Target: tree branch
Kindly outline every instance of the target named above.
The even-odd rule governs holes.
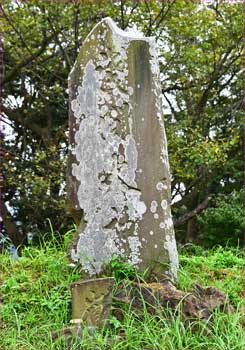
[[[230,47],[224,55],[223,57],[220,57],[212,74],[206,88],[203,93],[197,105],[196,110],[196,115],[199,119],[199,117],[203,112],[207,103],[210,91],[213,87],[215,83],[220,77],[220,76],[224,75],[227,70],[227,68],[224,64],[232,50],[236,48],[237,43],[236,43]],[[236,55],[228,66],[228,70],[230,68],[229,67],[239,56]],[[242,38],[238,38],[238,42]]]
[[[41,47],[34,53],[33,53],[17,65],[13,68],[13,70],[6,75],[2,82],[2,86],[3,85],[11,81],[19,71],[22,68],[26,66],[41,55],[44,51],[49,43],[51,42],[55,35],[53,34],[48,37],[41,43]]]
[[[178,85],[177,83],[173,85],[162,89],[162,93],[171,92],[169,91],[178,90],[182,91],[184,90],[188,90],[188,89],[196,86],[197,85],[193,82],[195,81],[189,81],[191,82],[186,82],[186,83],[182,85]]]
[[[60,49],[62,54],[63,54],[63,57],[66,62],[68,67],[69,67],[69,71],[71,68],[71,64],[69,56],[68,56],[66,51],[63,47],[61,42],[60,41],[58,36],[60,32],[61,34],[61,30],[56,30],[52,24],[51,20],[49,19],[51,18],[47,18],[47,19],[52,31],[53,31],[54,36],[55,40],[58,45]]]
[[[163,91],[163,95],[167,102],[170,108],[173,115],[176,116],[177,116],[177,113],[174,108],[170,101],[164,92]]]
[[[195,208],[195,209],[184,215],[178,219],[174,221],[174,227],[178,227],[182,225],[201,212],[208,207],[208,205],[212,197],[211,196],[209,197],[210,196],[206,197],[204,201]]]

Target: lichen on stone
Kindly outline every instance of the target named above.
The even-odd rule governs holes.
[[[145,268],[147,259],[151,265],[150,256],[146,250],[155,251],[152,260],[165,262],[170,261],[170,265],[176,264],[176,249],[170,207],[170,177],[166,138],[162,114],[161,90],[156,46],[153,38],[139,38],[119,30],[111,19],[107,18],[98,24],[84,42],[84,46],[75,64],[77,69],[71,71],[73,78],[68,81],[72,89],[71,109],[72,117],[72,140],[70,151],[73,157],[71,174],[75,183],[74,188],[76,199],[75,209],[83,210],[83,223],[79,227],[79,237],[77,245],[72,252],[72,259],[81,263],[83,270],[91,276],[103,272],[103,268],[116,255],[136,267],[140,266]],[[143,139],[140,131],[149,126],[149,118],[154,118],[150,122],[156,132],[158,148],[155,148],[159,164],[149,164],[145,164],[143,151],[148,141]],[[136,51],[143,46],[150,63],[145,69],[149,70],[147,81],[137,81],[136,76],[132,76],[135,72],[135,59]],[[136,113],[146,90],[151,104],[151,112]],[[171,274],[176,278],[175,269],[171,267]],[[138,46],[133,41],[143,41]],[[150,139],[155,136],[150,131]],[[164,239],[167,233],[169,239]]]
[[[164,244],[164,248],[169,252],[169,261],[170,271],[169,271],[171,276],[175,276],[176,279],[177,277],[177,272],[179,265],[177,248],[175,239],[173,233],[173,231],[170,237],[170,235],[166,235]]]
[[[130,228],[133,221],[134,227],[133,236],[128,237],[128,243],[130,250],[128,260],[133,266],[142,261],[139,257],[141,244],[137,235],[137,221],[141,219],[146,211],[146,205],[141,199],[141,193],[137,186],[136,180],[137,160],[137,147],[132,134],[120,135],[116,134],[116,119],[123,116],[122,106],[127,105],[130,113],[129,102],[129,96],[133,94],[133,87],[127,87],[128,94],[121,88],[127,66],[126,61],[121,65],[122,71],[113,70],[114,74],[114,80],[106,79],[112,70],[113,59],[109,58],[103,46],[104,55],[100,55],[95,63],[91,58],[83,68],[84,74],[81,86],[77,90],[77,97],[71,101],[71,108],[74,114],[78,126],[75,136],[75,146],[73,151],[77,162],[72,164],[72,175],[80,182],[77,195],[80,208],[84,211],[85,228],[79,235],[77,247],[72,253],[73,261],[80,261],[84,270],[91,276],[102,271],[103,265],[109,262],[114,255],[119,256],[126,251],[123,247],[125,243],[121,241],[119,233],[122,229],[128,229],[120,224],[120,219],[127,213],[129,221],[126,226]],[[125,40],[121,40],[117,46],[118,50],[126,50]],[[107,74],[100,71],[97,67],[108,68]],[[124,58],[124,53],[120,56]]]

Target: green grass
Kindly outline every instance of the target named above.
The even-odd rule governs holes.
[[[239,249],[219,248],[211,250],[206,250],[193,246],[180,250],[179,288],[183,290],[190,290],[192,284],[197,282],[202,285],[212,285],[216,286],[228,294],[236,310],[235,314],[227,314],[217,311],[212,319],[208,322],[196,321],[196,327],[192,327],[181,320],[179,315],[168,310],[158,312],[157,317],[149,314],[144,309],[141,316],[135,314],[129,306],[125,311],[124,320],[120,322],[112,315],[108,327],[98,331],[91,337],[85,329],[82,342],[76,341],[72,344],[68,344],[61,340],[52,341],[51,332],[68,325],[71,318],[70,293],[69,284],[79,278],[79,272],[71,268],[67,259],[66,244],[55,244],[51,242],[40,247],[28,247],[24,249],[22,258],[17,260],[10,259],[7,253],[0,255],[0,275],[1,291],[3,302],[1,306],[0,343],[0,350],[78,350],[82,349],[89,350],[161,350],[240,350],[244,348],[242,325],[242,283],[243,255]]]

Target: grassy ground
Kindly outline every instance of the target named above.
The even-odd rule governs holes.
[[[204,285],[215,285],[228,294],[236,310],[235,314],[227,314],[217,311],[213,319],[206,323],[199,323],[198,331],[194,331],[190,326],[182,322],[179,316],[168,311],[159,313],[157,318],[144,312],[140,318],[129,309],[125,313],[124,321],[120,322],[111,315],[109,327],[96,333],[91,338],[85,328],[83,341],[68,345],[61,341],[52,341],[51,332],[69,324],[71,313],[69,285],[72,281],[79,279],[78,272],[74,271],[67,260],[65,245],[60,245],[49,243],[40,248],[28,247],[24,250],[21,259],[10,259],[7,253],[0,256],[0,279],[3,303],[1,307],[0,350],[76,350],[84,349],[89,350],[101,349],[112,350],[206,350],[242,350],[244,346],[242,327],[242,278],[243,258],[242,253],[237,249],[219,248],[207,251],[200,248],[191,246],[180,250],[179,289],[188,290],[194,282]]]

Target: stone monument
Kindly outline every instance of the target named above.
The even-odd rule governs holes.
[[[71,252],[72,261],[80,263],[85,274],[90,277],[99,277],[113,258],[126,261],[141,271],[148,269],[147,275],[160,277],[165,273],[175,281],[177,276],[178,258],[170,207],[171,190],[170,185],[170,176],[166,137],[164,128],[158,60],[154,38],[142,37],[120,30],[111,18],[106,18],[97,24],[87,37],[69,76],[69,115],[70,151],[68,169],[68,188],[70,209],[78,224],[77,241]]]

